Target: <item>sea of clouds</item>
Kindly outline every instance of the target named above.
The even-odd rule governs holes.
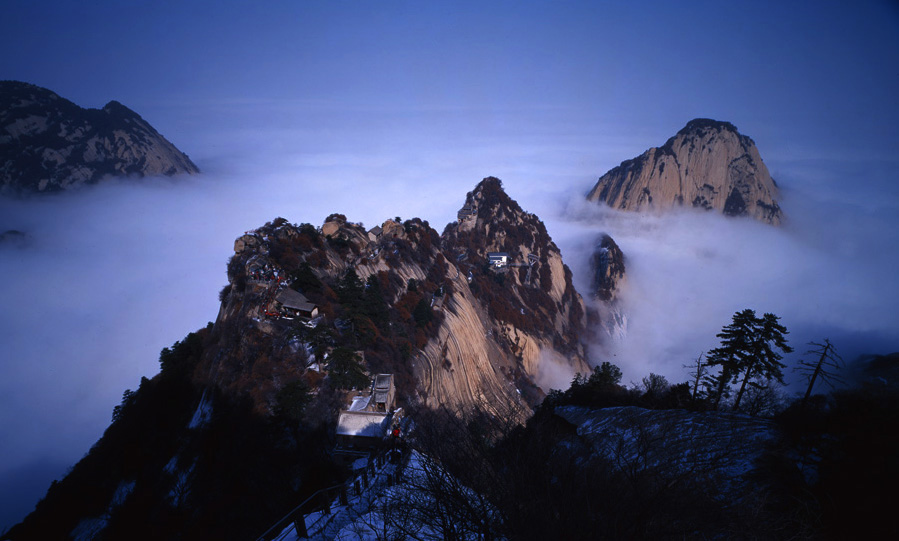
[[[12,229],[27,233],[27,242],[0,244],[0,341],[3,345],[0,381],[0,508],[7,509],[0,530],[28,512],[52,479],[59,477],[99,439],[124,391],[158,372],[158,351],[217,317],[219,289],[226,283],[225,268],[235,237],[276,217],[318,225],[333,211],[371,227],[390,217],[422,217],[440,232],[479,180],[488,175],[500,176],[509,195],[544,220],[584,296],[589,297],[589,258],[601,233],[611,234],[626,255],[627,279],[620,296],[628,319],[626,336],[591,346],[591,362],[611,361],[622,368],[625,383],[635,383],[652,371],[676,382],[687,380],[685,365],[718,343],[715,335],[736,311],[748,308],[780,315],[799,354],[807,341],[830,338],[847,360],[861,353],[899,351],[899,314],[893,305],[899,294],[899,197],[891,184],[821,172],[804,164],[782,163],[783,208],[787,217],[783,227],[688,210],[661,215],[624,213],[584,202],[583,197],[605,165],[634,155],[646,144],[609,139],[602,152],[561,138],[556,144],[528,137],[508,145],[472,137],[466,146],[444,144],[440,136],[423,147],[408,140],[347,138],[307,131],[259,132],[247,128],[244,132],[205,136],[198,162],[205,174],[192,177],[117,180],[70,193],[20,200],[0,199],[0,233]],[[550,368],[541,376],[549,387],[563,387],[574,374]]]

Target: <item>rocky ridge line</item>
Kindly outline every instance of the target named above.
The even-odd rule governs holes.
[[[0,193],[15,194],[57,192],[96,183],[107,177],[126,176],[170,176],[183,173],[196,174],[200,171],[195,164],[134,111],[113,100],[100,109],[84,109],[48,90],[31,84],[14,81],[0,81]]]
[[[279,388],[291,380],[304,379],[313,387],[323,376],[316,370],[311,345],[316,335],[329,334],[339,342],[353,340],[372,373],[395,373],[402,402],[449,408],[484,407],[521,400],[532,407],[550,390],[539,386],[545,362],[565,366],[570,373],[589,371],[581,339],[586,327],[585,304],[572,285],[571,274],[539,218],[523,210],[504,193],[499,179],[487,178],[468,194],[459,221],[448,225],[441,236],[422,220],[389,220],[369,230],[335,213],[320,228],[279,219],[238,238],[229,268],[229,284],[222,293],[222,307],[212,332],[214,346],[197,372],[207,384],[252,395],[260,412],[269,409]],[[271,302],[290,282],[320,309],[312,330],[301,330],[296,321],[267,314]],[[353,316],[341,291],[351,270],[367,288],[376,287],[387,305],[378,318]],[[491,265],[488,254],[499,252],[509,256],[504,266]]]

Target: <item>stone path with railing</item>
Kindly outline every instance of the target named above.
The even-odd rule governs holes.
[[[304,539],[319,540],[333,540],[343,528],[354,521],[362,514],[366,513],[383,490],[398,483],[409,454],[398,454],[398,459],[395,464],[388,460],[388,453],[383,453],[370,462],[368,466],[346,483],[337,487],[333,490],[325,493],[324,503],[320,503],[314,511],[304,512],[302,506],[292,512],[293,517],[280,533],[269,539],[288,541]],[[301,530],[305,525],[305,536]],[[301,526],[299,520],[303,521]]]

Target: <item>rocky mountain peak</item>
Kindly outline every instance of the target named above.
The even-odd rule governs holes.
[[[495,177],[485,177],[466,198],[466,204],[476,204],[478,208],[494,217],[500,216],[510,213],[522,213],[521,207],[507,195],[502,185],[502,181]]]
[[[222,308],[212,333],[219,345],[199,370],[219,387],[251,393],[260,411],[270,407],[279,387],[275,384],[259,385],[259,379],[282,382],[304,377],[312,385],[317,377],[310,345],[326,339],[331,347],[350,347],[359,352],[367,368],[374,373],[393,373],[401,400],[436,407],[464,408],[517,401],[521,398],[530,405],[538,403],[548,389],[568,382],[545,381],[546,363],[569,368],[571,374],[588,372],[582,340],[586,324],[586,308],[572,284],[571,273],[538,217],[526,212],[506,194],[497,178],[487,178],[465,197],[461,220],[448,225],[442,237],[423,219],[387,220],[369,229],[334,213],[319,228],[309,224],[292,225],[281,217],[236,239],[235,254],[228,266],[229,285],[221,292]],[[288,288],[301,293],[318,315],[293,315],[277,301]],[[296,317],[313,319],[301,325]],[[350,286],[357,281],[365,287]]]
[[[739,132],[732,123],[697,117],[689,122],[662,146],[651,148],[638,157],[625,161],[602,176],[587,196],[588,200],[605,203],[613,208],[636,211],[659,210],[685,205],[706,210],[714,210],[729,216],[749,216],[777,226],[784,218],[778,203],[779,191],[761,158],[753,139]]]
[[[114,100],[107,103],[101,110],[109,114],[127,118],[133,118],[135,117],[142,120],[138,114],[129,108],[117,101]]]
[[[443,236],[454,249],[471,251],[471,255],[483,256],[488,252],[509,252],[512,257],[520,256],[525,257],[530,253],[540,252],[544,249],[559,250],[550,239],[542,221],[534,215],[523,210],[505,191],[500,180],[494,177],[487,177],[478,184],[473,191],[467,194],[463,207],[458,211],[458,221],[448,225]]]
[[[706,118],[696,118],[688,122],[685,127],[678,131],[678,135],[691,134],[701,135],[705,130],[713,130],[719,132],[725,130],[736,134],[740,134],[737,128],[734,124],[726,121],[722,121]]]
[[[18,194],[61,191],[87,184],[93,184],[112,176],[143,176],[189,174],[200,172],[194,163],[136,113],[117,101],[110,101],[101,109],[84,109],[49,90],[31,84],[15,81],[0,81],[0,193]]]
[[[669,138],[660,150],[673,154],[675,143],[682,145],[687,141],[695,144],[696,141],[703,141],[707,145],[714,142],[718,144],[729,143],[740,147],[743,151],[748,152],[755,147],[754,141],[749,137],[740,133],[735,125],[729,122],[705,118],[697,118],[688,122],[685,127],[678,131],[674,137]]]
[[[614,240],[608,234],[602,234],[591,257],[591,267],[594,273],[592,292],[600,301],[611,302],[616,300],[620,282],[625,278],[625,262],[624,255]]]
[[[569,268],[563,263],[560,251],[550,237],[542,221],[535,215],[525,211],[506,193],[499,179],[489,177],[483,180],[467,196],[456,221],[447,226],[442,236],[443,245],[448,257],[466,276],[472,293],[485,305],[492,319],[500,323],[496,330],[502,335],[522,364],[523,371],[533,378],[540,372],[540,358],[562,354],[565,358],[562,362],[580,370],[584,365],[584,354],[577,337],[583,333],[586,323],[584,302],[574,289]]]

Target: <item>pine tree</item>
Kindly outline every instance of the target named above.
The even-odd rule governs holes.
[[[341,389],[362,389],[368,386],[370,380],[367,374],[360,358],[353,350],[345,347],[338,347],[333,349],[328,358],[327,365],[330,380],[335,387]]]
[[[587,381],[590,386],[601,388],[610,388],[619,385],[622,378],[622,373],[619,367],[609,362],[604,362],[599,366],[595,367],[593,372]]]
[[[388,305],[384,297],[377,274],[372,274],[367,279],[362,296],[361,308],[364,315],[368,317],[381,329],[386,329],[389,318]]]
[[[297,291],[305,294],[312,293],[320,293],[322,289],[322,285],[320,280],[316,276],[312,270],[308,262],[303,262],[297,269],[291,272],[289,276],[290,280],[290,287]]]
[[[715,405],[718,405],[727,385],[742,380],[734,402],[734,409],[738,409],[747,385],[759,386],[753,379],[758,378],[766,381],[775,380],[783,384],[782,369],[786,366],[779,361],[784,357],[777,350],[788,354],[794,350],[787,345],[785,335],[789,333],[786,328],[778,322],[779,318],[773,314],[767,313],[761,318],[756,317],[754,310],[746,309],[734,314],[732,323],[722,328],[722,332],[715,336],[722,339],[721,346],[710,351],[707,357],[709,366],[720,366],[722,371],[718,378]]]
[[[755,312],[749,308],[734,314],[731,325],[725,326],[716,336],[721,339],[721,346],[709,351],[707,355],[707,366],[721,366],[721,372],[714,379],[714,408],[718,409],[721,400],[725,394],[727,386],[735,381],[739,377],[740,367],[745,366],[750,353],[749,341],[756,322]]]
[[[339,303],[352,312],[358,311],[361,306],[361,298],[364,290],[363,283],[356,272],[353,268],[349,268],[344,276],[337,284],[337,292]]]

